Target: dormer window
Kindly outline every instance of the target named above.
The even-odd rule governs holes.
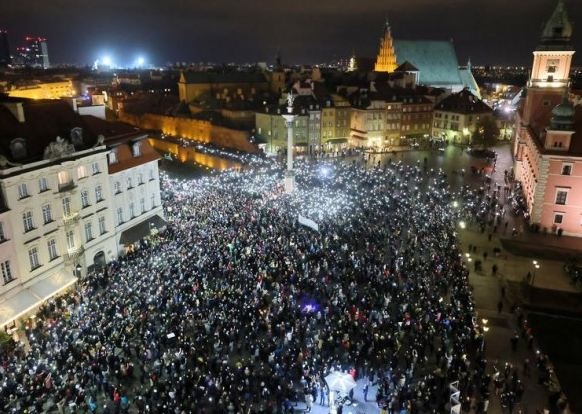
[[[108,154],[109,160],[109,164],[116,164],[118,161],[117,156],[117,152],[114,150]]]
[[[132,149],[132,153],[133,157],[139,157],[141,154],[141,147],[140,149],[141,143],[139,142],[137,142],[133,144]]]
[[[23,138],[17,138],[13,140],[12,140],[10,144],[10,149],[13,159],[18,160],[24,159],[27,155],[26,142]]]

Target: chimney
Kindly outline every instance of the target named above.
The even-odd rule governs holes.
[[[22,102],[5,102],[7,103],[3,103],[3,104],[13,115],[20,123],[25,123],[25,118],[23,106]]]

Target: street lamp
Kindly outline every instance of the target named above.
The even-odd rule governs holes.
[[[534,285],[535,280],[536,272],[540,267],[540,265],[537,260],[533,260],[532,264],[533,264],[534,267],[533,274],[531,281],[532,288]]]
[[[77,264],[76,268],[75,266],[75,274],[78,279],[82,278],[81,277],[82,266],[80,264]]]

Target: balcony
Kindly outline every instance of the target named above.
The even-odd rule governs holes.
[[[63,216],[63,225],[67,226],[72,225],[78,222],[80,218],[80,216],[79,212],[71,212],[70,214],[66,215]]]
[[[73,180],[71,180],[62,184],[59,183],[58,187],[58,191],[61,192],[65,192],[73,190],[76,186]]]
[[[63,257],[65,264],[70,264],[75,263],[80,256],[84,253],[84,249],[83,246],[81,246],[76,248],[67,250],[67,253],[63,254]]]

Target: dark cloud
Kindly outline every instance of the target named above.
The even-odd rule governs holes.
[[[291,63],[321,62],[350,54],[353,49],[361,56],[374,56],[385,16],[389,16],[395,38],[454,39],[460,60],[471,56],[475,63],[528,64],[540,32],[540,28],[555,6],[556,0],[529,0],[525,3],[520,1],[494,0],[299,0],[292,1],[237,0],[20,0],[3,1],[0,26],[9,29],[12,47],[28,32],[48,37],[51,59],[55,62],[88,63],[107,50],[121,60],[128,60],[141,52],[157,63],[172,61],[272,61],[277,48],[281,49],[284,60]],[[574,6],[577,0],[568,0],[567,5],[573,22],[582,22],[582,8]],[[575,31],[575,46],[582,51],[582,32]]]

